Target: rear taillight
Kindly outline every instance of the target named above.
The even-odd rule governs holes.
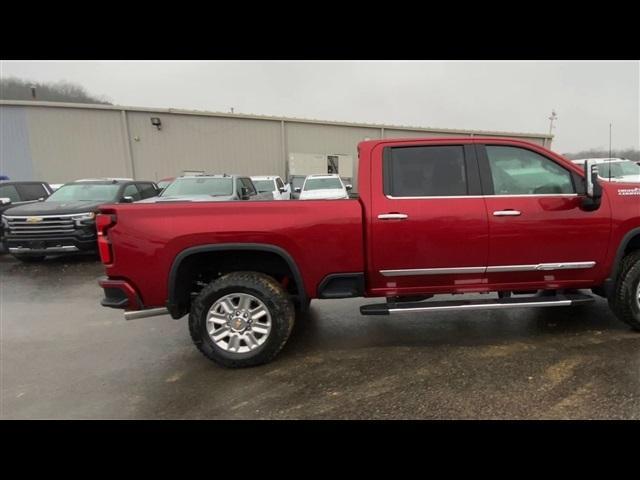
[[[96,223],[98,247],[102,263],[106,265],[109,265],[113,263],[113,255],[112,246],[108,236],[108,230],[116,225],[116,215],[112,214],[98,214],[96,218]]]

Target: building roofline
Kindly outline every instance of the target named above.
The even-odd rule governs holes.
[[[15,106],[48,107],[99,110],[124,111],[202,116],[225,118],[236,118],[296,123],[317,124],[350,127],[418,131],[433,133],[452,133],[474,135],[483,135],[553,139],[553,134],[525,132],[516,132],[458,129],[421,127],[411,126],[353,122],[334,121],[314,119],[235,113],[165,108],[144,107],[113,105],[58,102],[32,101],[24,100],[0,100],[0,105]]]

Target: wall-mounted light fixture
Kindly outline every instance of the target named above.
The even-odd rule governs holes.
[[[150,120],[151,120],[151,124],[157,128],[159,130],[161,130],[162,126],[162,125],[161,121],[159,117],[151,117]]]

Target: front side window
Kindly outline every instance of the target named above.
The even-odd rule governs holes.
[[[392,147],[389,153],[385,155],[385,166],[384,170],[385,182],[385,193],[395,197],[464,196],[468,194],[463,146],[418,146],[416,147]]]
[[[42,184],[33,183],[35,184],[27,184],[19,185],[19,189],[21,194],[22,199],[26,201],[37,200],[41,198],[45,198],[48,196],[48,192]]]
[[[256,189],[254,186],[253,182],[248,178],[241,178],[240,180],[243,187],[247,189],[249,195],[255,195],[256,193]],[[271,189],[267,191],[272,193],[273,189],[273,183],[271,180]]]
[[[276,177],[276,184],[278,189],[283,188],[285,188],[283,181],[278,177],[277,179]]]
[[[141,200],[141,197],[138,189],[135,184],[131,184],[126,186],[123,192],[122,196],[125,197],[132,197],[133,201],[137,201]]]
[[[19,202],[20,198],[16,189],[14,185],[5,185],[0,187],[0,198],[9,198],[12,203]]]
[[[533,195],[556,194],[571,194],[575,192],[570,172],[553,161],[532,151],[521,148],[504,146],[486,146],[486,150],[492,177],[495,195]]]
[[[67,184],[62,186],[44,201],[85,201],[108,202],[114,201],[120,187],[118,184],[102,184],[81,183],[77,184]]]
[[[162,192],[161,196],[164,197],[186,195],[200,195],[223,196],[229,196],[233,194],[233,181],[231,177],[217,178],[210,178],[205,177],[201,178],[179,178],[175,180]]]
[[[153,197],[157,196],[157,191],[154,185],[150,183],[141,183],[137,184],[140,191],[141,198],[144,199]]]
[[[309,178],[304,185],[304,191],[318,190],[329,189],[342,189],[343,187],[341,181],[337,178]]]

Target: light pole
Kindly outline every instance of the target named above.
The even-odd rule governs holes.
[[[554,121],[558,118],[556,113],[555,110],[556,109],[553,109],[550,117],[547,118],[550,120],[549,133],[550,136],[552,133]]]

